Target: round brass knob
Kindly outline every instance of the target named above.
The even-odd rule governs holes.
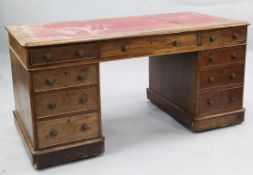
[[[50,110],[54,110],[56,108],[56,104],[54,102],[50,102],[48,106],[48,107]]]
[[[52,138],[57,136],[58,134],[57,130],[56,129],[52,129],[50,132],[50,135]]]
[[[178,40],[174,40],[176,41],[173,41],[172,45],[173,43],[173,46],[177,47],[180,46],[180,41]]]
[[[89,126],[86,124],[82,124],[80,127],[81,132],[82,131],[85,131],[89,129]]]
[[[77,52],[77,56],[81,57],[81,58],[85,56],[85,54],[84,50],[78,50]]]
[[[214,103],[212,99],[208,99],[207,102],[208,106],[212,106]]]
[[[230,76],[231,79],[235,79],[236,78],[236,74],[235,73],[231,73]]]
[[[210,83],[213,83],[215,80],[216,79],[212,76],[211,75],[208,79],[209,84]]]
[[[232,39],[235,40],[237,40],[239,38],[239,34],[237,33],[233,33],[232,35]]]
[[[214,56],[211,55],[211,57],[210,55],[208,61],[211,63],[213,63],[215,59]]]
[[[209,40],[210,42],[214,42],[216,39],[215,35],[211,35],[213,36],[210,36]]]
[[[231,55],[231,59],[234,60],[235,60],[239,57],[238,56],[236,53],[232,53]]]
[[[85,73],[82,73],[78,75],[78,80],[81,81],[85,80],[86,77]]]
[[[85,96],[81,96],[80,99],[80,103],[85,104],[88,102],[88,97],[84,95]]]
[[[236,98],[233,96],[229,96],[229,101],[231,102],[235,102]]]
[[[46,80],[47,85],[49,85],[50,86],[55,84],[55,79],[50,78]]]
[[[125,44],[126,45],[123,45],[121,49],[123,52],[127,52],[129,49],[129,45]]]
[[[47,53],[44,53],[44,59],[47,61],[51,61],[52,59],[52,58],[51,54]]]

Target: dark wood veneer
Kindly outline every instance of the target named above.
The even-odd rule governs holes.
[[[157,30],[129,32],[96,35],[97,29],[105,29],[97,26],[91,28],[93,33],[87,37],[68,38],[59,37],[59,31],[54,35],[49,34],[48,38],[33,38],[23,31],[24,27],[13,26],[7,27],[9,34],[9,40],[15,102],[14,119],[29,155],[35,168],[43,168],[85,158],[96,156],[104,152],[104,140],[101,127],[101,110],[99,68],[99,62],[126,59],[136,57],[149,56],[149,87],[147,91],[147,96],[150,101],[165,111],[192,131],[197,132],[238,124],[244,120],[243,96],[245,58],[247,31],[247,23],[231,20],[219,19],[216,25],[188,24],[183,25],[179,23],[184,21],[175,21],[173,16],[173,27],[163,28]],[[216,21],[217,19],[212,17],[197,15],[198,18],[206,18]],[[191,18],[196,17],[195,13],[185,13]],[[60,36],[64,35],[61,30]],[[47,39],[52,36],[52,40]]]

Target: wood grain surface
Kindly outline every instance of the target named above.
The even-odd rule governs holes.
[[[245,61],[248,23],[244,22],[209,16],[191,12],[178,13],[93,20],[12,26],[6,27],[8,31],[13,80],[15,104],[14,117],[18,128],[24,141],[35,168],[41,168],[97,155],[104,151],[104,139],[102,135],[101,116],[100,81],[99,63],[104,61],[119,60],[137,57],[149,56],[149,87],[146,92],[149,100],[168,113],[177,120],[193,131],[202,131],[241,123],[244,119],[243,97]]]
[[[35,71],[33,74],[34,91],[37,92],[54,89],[65,88],[76,86],[85,85],[95,85],[98,83],[97,74],[98,65],[96,64],[90,64],[92,65],[87,65],[75,66],[64,68],[58,68],[47,70],[43,70]]]
[[[71,90],[64,90],[53,92],[49,92],[37,94],[35,96],[35,108],[36,118],[41,118],[46,117],[63,114],[67,114],[75,112],[83,112],[91,110],[97,110],[98,106],[98,90],[97,86],[92,88],[83,88]]]
[[[100,125],[99,118],[97,113],[88,113],[90,114],[85,114],[69,117],[62,118],[53,120],[45,121],[38,122],[38,139],[39,147],[41,148],[65,143],[70,143],[74,141],[86,140],[92,138],[99,137],[100,135],[99,130],[100,132]]]

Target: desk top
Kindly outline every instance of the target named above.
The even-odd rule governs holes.
[[[6,29],[23,47],[42,46],[61,44],[83,42],[120,38],[167,34],[211,29],[218,28],[248,25],[246,22],[233,20],[222,18],[209,16],[192,12],[184,12],[180,13],[176,13],[153,15],[139,16],[125,17],[109,19],[102,19],[79,21],[73,21],[53,23],[12,26],[7,26]]]

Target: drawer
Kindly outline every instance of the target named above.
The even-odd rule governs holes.
[[[51,93],[41,94],[43,93],[37,94],[35,96],[35,113],[37,118],[41,118],[49,116],[68,113],[81,111],[82,112],[90,110],[96,110],[98,106],[98,91],[97,87],[93,87],[95,88],[81,89],[55,92]]]
[[[219,67],[217,68],[215,67],[211,69],[205,70],[200,72],[200,88],[209,88],[217,86],[226,85],[236,83],[242,83],[244,78],[244,64],[236,64],[231,66],[225,67]]]
[[[64,144],[76,141],[79,141],[100,136],[100,122],[98,113],[87,113],[89,114],[85,114],[74,116],[51,120],[38,122],[37,125],[38,142],[39,148],[41,148],[60,144]]]
[[[84,85],[97,84],[98,80],[98,76],[97,73],[98,65],[96,64],[92,64],[94,65],[89,65],[77,66],[65,68],[60,68],[45,70],[35,71],[33,75],[33,80],[34,88],[35,92],[40,91],[59,88],[64,87],[76,86],[80,85]]]
[[[201,94],[199,100],[199,104],[200,104],[199,108],[199,112],[200,114],[211,113],[216,113],[239,109],[242,108],[242,102],[243,88],[241,87],[239,88],[231,89],[218,92],[206,93]]]
[[[244,43],[246,42],[247,32],[247,27],[234,27],[236,28],[232,28],[225,30],[225,42],[228,43]]]
[[[235,27],[223,29],[206,31],[202,33],[202,43],[203,45],[207,45],[224,44],[222,43],[231,44],[237,44],[241,43],[241,44],[246,42],[247,32],[247,26],[242,26],[244,27]]]
[[[184,49],[190,47],[196,47],[197,45],[197,34],[193,33],[191,34],[187,34],[167,35],[151,37],[147,37],[135,39],[128,39],[112,41],[101,43],[100,51],[101,53],[101,57],[120,56],[124,55],[137,54],[142,54],[154,51],[165,50],[163,51],[177,50]]]
[[[96,58],[98,55],[98,49],[97,45],[93,44],[90,44],[86,45],[68,46],[50,47],[34,49],[31,49],[30,52],[31,65],[34,66],[50,64],[63,62],[70,61],[80,60],[85,59]]]
[[[243,98],[243,88],[238,88],[236,89],[232,89],[224,91],[223,92],[222,97],[223,95],[222,101],[223,109],[230,110],[241,108],[242,108]]]
[[[198,58],[198,62],[199,66],[205,67],[208,66],[212,66],[226,64],[230,64],[240,62],[244,62],[245,58],[245,45],[241,46],[239,46],[226,48],[209,50],[199,52]]]
[[[202,45],[209,45],[222,44],[224,42],[223,31],[224,30],[209,30],[211,31],[206,31],[202,33]]]

